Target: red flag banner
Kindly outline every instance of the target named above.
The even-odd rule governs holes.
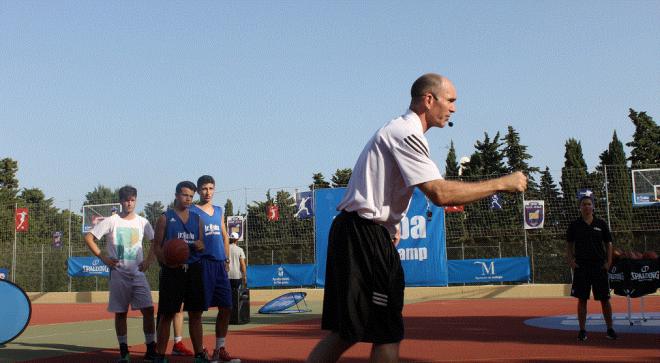
[[[17,208],[15,212],[15,228],[16,232],[27,232],[29,228],[29,219],[28,208]]]
[[[269,205],[267,208],[267,219],[270,221],[278,221],[279,219],[279,209],[277,205]]]
[[[456,206],[445,206],[444,209],[445,213],[453,213],[464,212],[464,207],[463,205],[460,205]]]

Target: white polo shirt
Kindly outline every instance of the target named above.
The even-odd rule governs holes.
[[[356,162],[345,194],[337,209],[356,213],[363,218],[382,224],[393,234],[408,208],[415,185],[433,180],[442,179],[439,169],[430,158],[430,149],[422,129],[421,120],[413,111],[409,110],[404,115],[389,122],[379,129],[366,145]]]

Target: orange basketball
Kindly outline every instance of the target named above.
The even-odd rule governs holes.
[[[643,258],[646,259],[658,259],[658,256],[656,252],[652,251],[647,251],[643,253]]]
[[[190,252],[189,247],[186,241],[182,239],[173,239],[165,242],[163,250],[166,265],[172,266],[176,266],[184,264],[188,260]]]

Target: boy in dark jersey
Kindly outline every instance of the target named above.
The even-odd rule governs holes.
[[[211,363],[222,363],[226,362],[239,363],[240,359],[232,358],[225,348],[225,342],[232,305],[231,286],[228,278],[229,262],[228,256],[229,246],[223,209],[212,204],[215,190],[215,180],[210,175],[202,175],[197,182],[197,192],[200,197],[200,204],[190,206],[190,212],[199,215],[204,228],[203,232],[204,250],[201,257],[202,270],[205,292],[205,308],[217,306],[218,310],[215,326],[216,345],[211,358]]]
[[[174,316],[180,309],[182,302],[184,305],[183,309],[188,312],[189,322],[189,331],[195,355],[194,362],[202,363],[209,362],[207,354],[202,345],[203,333],[201,317],[205,307],[201,257],[204,249],[204,242],[202,241],[203,227],[198,214],[188,213],[196,190],[195,184],[189,181],[184,181],[177,184],[176,189],[174,209],[169,209],[159,217],[156,227],[154,248],[157,257],[161,264],[161,270],[159,284],[159,308],[160,317],[157,330],[157,349],[159,356],[155,362],[167,362],[165,354],[169,338],[170,326]],[[190,255],[186,264],[177,266],[166,266],[163,250],[163,243],[172,239],[184,239],[190,246]]]

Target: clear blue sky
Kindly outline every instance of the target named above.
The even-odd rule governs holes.
[[[435,72],[448,76],[458,88],[458,111],[454,116],[455,128],[433,129],[427,133],[433,157],[443,171],[449,140],[455,140],[458,156],[472,154],[474,141],[514,126],[534,157],[531,164],[558,172],[563,164],[564,144],[569,137],[580,139],[589,169],[593,169],[615,130],[624,143],[630,141],[635,128],[627,117],[629,107],[660,118],[660,1],[328,1],[151,2],[147,1],[0,1],[0,156],[18,160],[20,187],[39,187],[62,206],[68,198],[78,202],[99,183],[114,188],[129,183],[139,187],[141,202],[171,199],[175,183],[207,173],[216,176],[219,190],[309,185],[312,173],[320,171],[328,178],[338,168],[352,167],[364,144],[378,127],[407,110],[411,82],[422,73]]]

